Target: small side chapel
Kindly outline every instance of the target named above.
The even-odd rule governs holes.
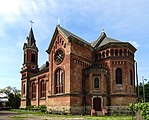
[[[40,67],[38,65],[38,49],[34,35],[32,27],[31,28],[26,42],[23,47],[24,54],[24,58],[23,65],[21,71],[22,76],[21,81],[21,108],[25,108],[28,106],[36,106],[45,105],[48,111],[52,113],[59,113],[82,114],[90,114],[90,111],[93,110],[97,113],[100,113],[104,108],[112,110],[112,109],[119,108],[119,106],[126,106],[130,103],[136,103],[135,78],[135,65],[134,54],[137,49],[128,42],[124,42],[108,37],[103,30],[99,38],[95,41],[90,43],[67,30],[61,26],[57,25],[54,32],[51,40],[49,46],[46,51],[48,56],[48,60]]]

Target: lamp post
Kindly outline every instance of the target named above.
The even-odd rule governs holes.
[[[147,79],[144,79],[144,75],[142,78],[143,88],[143,102],[145,102],[145,91],[144,80],[147,81]]]

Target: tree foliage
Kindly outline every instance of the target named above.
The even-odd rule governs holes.
[[[140,81],[140,83],[138,87],[136,92],[140,103],[141,102],[143,101],[143,85]],[[145,84],[144,83],[145,96],[145,102],[149,102],[149,82]]]
[[[21,94],[20,93],[22,92],[15,87],[7,86],[9,87],[3,88],[5,89],[0,89],[0,93],[3,94],[5,94],[8,99],[7,105],[11,108],[19,108],[20,106],[20,102]]]
[[[144,119],[145,120],[149,120],[149,103],[140,103],[136,104],[130,103],[129,106],[129,108],[135,112],[137,112],[139,109],[141,112],[141,114]]]

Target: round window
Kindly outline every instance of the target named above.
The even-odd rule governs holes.
[[[64,54],[63,50],[60,49],[56,51],[54,59],[55,59],[56,64],[60,64],[63,60],[64,58]]]

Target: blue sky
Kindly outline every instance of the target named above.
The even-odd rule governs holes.
[[[96,40],[99,36],[103,27],[104,30],[109,37],[124,41],[129,41],[137,48],[137,52],[135,54],[135,58],[138,63],[138,68],[139,80],[141,81],[143,75],[149,82],[149,61],[149,56],[148,52],[149,48],[149,0],[85,0],[5,0],[0,2],[0,89],[10,85],[11,86],[20,89],[21,83],[21,75],[20,73],[23,61],[23,43],[25,42],[30,30],[30,20],[34,20],[33,29],[34,33],[38,48],[39,48],[39,67],[49,58],[46,52],[52,36],[59,19],[61,26],[65,28],[89,42]]]

